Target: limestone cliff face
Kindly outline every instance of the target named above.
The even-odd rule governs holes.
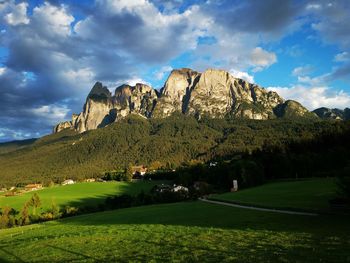
[[[70,128],[72,127],[72,123],[69,121],[66,121],[59,123],[55,126],[54,125],[53,132],[53,133],[57,133],[65,129]]]
[[[255,119],[263,120],[277,118],[294,118],[298,117],[317,118],[316,113],[311,113],[299,103],[294,101],[285,101],[275,92],[270,91],[233,76],[228,71],[213,69],[209,69],[202,73],[185,68],[172,71],[160,93],[147,85],[138,83],[134,86],[125,84],[116,88],[114,95],[99,82],[95,84],[88,96],[82,112],[78,115],[72,115],[72,121],[60,123],[54,127],[54,132],[58,132],[63,129],[70,128],[82,132],[102,127],[119,120],[131,114],[136,114],[148,118],[164,118],[175,112],[179,112],[188,115],[192,115],[198,118],[205,116],[216,118],[221,118],[225,117]]]
[[[113,109],[113,105],[112,98],[111,94],[107,87],[104,87],[101,82],[97,82],[92,89],[89,94],[86,100],[83,110],[76,119],[75,126],[74,128],[80,132],[82,132],[106,126],[107,124],[111,123],[113,118],[110,114],[111,109]]]
[[[210,69],[204,72],[200,77],[198,83],[192,90],[187,111],[188,114],[192,114],[199,117],[203,115],[206,115],[220,118],[229,115],[236,117],[255,119],[263,119],[274,118],[273,108],[284,101],[276,92],[269,92],[256,85],[247,82],[241,79],[235,78],[226,71]]]
[[[135,86],[123,85],[119,87],[115,90],[115,95],[113,100],[114,104],[114,108],[116,111],[116,120],[124,117],[131,113],[134,113],[148,118],[150,117],[156,103],[158,97],[156,91],[148,85],[138,83]]]
[[[78,116],[74,115],[72,122],[72,127],[79,132],[82,132],[103,127],[128,115],[134,113],[149,118],[157,99],[156,91],[147,85],[143,84],[136,84],[135,86],[123,85],[117,88],[113,97],[108,89],[109,88],[103,86],[101,83],[97,82],[87,97],[83,110]]]
[[[201,73],[185,68],[177,70],[173,70],[169,76],[162,90],[161,95],[156,105],[152,115],[154,117],[166,117],[170,115],[176,111],[184,113],[187,108],[191,92],[194,87],[197,83]]]

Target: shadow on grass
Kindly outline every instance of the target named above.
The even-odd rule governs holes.
[[[314,217],[297,215],[276,214],[276,213],[256,211],[204,203],[197,201],[195,202],[188,202],[168,204],[144,206],[114,210],[78,216],[61,220],[61,224],[80,225],[89,225],[93,226],[104,225],[133,224],[148,225],[168,225],[196,227],[219,228],[237,230],[260,230],[290,232],[317,233],[331,234],[338,232],[350,233],[350,224],[347,223],[350,217],[330,216],[318,216]]]
[[[17,256],[17,255],[6,249],[6,246],[2,246],[0,247],[0,251],[1,251],[10,257],[15,259],[15,262],[26,262],[21,258]],[[9,262],[11,262],[0,257],[0,262],[5,262],[3,263]]]
[[[100,259],[92,257],[88,255],[65,248],[60,247],[51,245],[46,245],[46,247],[49,247],[60,251],[64,253],[71,254],[81,257],[86,260],[87,259],[91,259],[97,262],[101,261],[100,260]]]

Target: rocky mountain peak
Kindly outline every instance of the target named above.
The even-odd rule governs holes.
[[[172,70],[160,93],[148,85],[139,83],[134,86],[124,84],[116,88],[113,97],[108,88],[99,82],[94,85],[88,96],[82,112],[72,117],[72,121],[59,124],[55,127],[54,133],[66,128],[73,128],[80,132],[102,127],[119,120],[131,114],[136,114],[148,118],[164,118],[176,112],[197,117],[207,116],[217,118],[229,116],[236,118],[261,119],[308,117],[316,118],[316,114],[310,112],[298,102],[292,101],[285,101],[275,92],[269,91],[257,85],[235,77],[225,70],[215,69],[209,69],[201,73],[188,68]]]
[[[322,108],[315,109],[313,112],[319,117],[322,119],[329,120],[350,120],[350,109],[348,108],[346,108],[343,110],[335,108],[332,109],[324,107],[320,107]]]
[[[103,86],[101,82],[96,82],[95,84],[88,95],[88,98],[95,99],[107,99],[111,97],[111,93],[107,87]]]

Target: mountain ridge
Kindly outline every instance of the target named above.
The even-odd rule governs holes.
[[[86,99],[83,110],[80,114],[73,114],[71,121],[64,121],[54,126],[53,133],[59,132],[64,129],[71,128],[81,133],[90,130],[100,128],[124,118],[130,114],[136,114],[146,118],[165,118],[176,112],[193,116],[199,119],[206,115],[213,118],[222,118],[226,117],[263,120],[281,118],[318,118],[316,113],[309,111],[299,103],[291,100],[285,100],[274,91],[269,91],[260,86],[235,77],[225,70],[213,69],[208,69],[201,73],[188,68],[173,69],[160,92],[146,84],[138,83],[134,86],[123,84],[115,89],[114,95],[100,82],[96,82]]]

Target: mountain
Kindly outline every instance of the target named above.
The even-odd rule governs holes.
[[[20,140],[12,141],[8,142],[0,143],[0,154],[10,153],[10,152],[18,150],[34,144],[37,139],[33,138],[32,139]]]
[[[174,112],[171,116],[164,118],[145,118],[134,114],[130,114],[124,118],[103,128],[80,133],[72,129],[65,129],[60,132],[48,135],[38,139],[30,145],[0,155],[0,188],[33,183],[43,183],[47,185],[51,181],[59,183],[66,179],[82,180],[88,178],[101,176],[105,171],[123,170],[130,165],[144,165],[151,170],[160,168],[173,169],[199,162],[208,162],[212,160],[230,160],[232,156],[248,155],[260,149],[265,149],[269,152],[275,148],[287,147],[289,143],[308,141],[319,137],[323,134],[332,134],[331,139],[337,137],[334,132],[343,131],[349,127],[348,123],[340,121],[323,121],[319,119],[275,119],[262,121],[249,119],[217,118],[211,118],[204,116],[199,120],[192,116]],[[314,155],[306,155],[295,161],[306,162],[314,159]],[[342,162],[348,160],[344,154],[337,154],[336,159]],[[325,154],[321,163],[334,161]],[[283,159],[279,159],[277,154],[275,164],[283,166]],[[281,167],[281,175],[288,172],[292,169]],[[308,164],[299,164],[294,167],[309,167]],[[339,144],[346,149],[348,144]],[[341,162],[338,167],[343,167]]]
[[[332,109],[324,107],[322,107],[312,111],[319,117],[322,119],[327,120],[350,120],[350,108],[345,108],[344,110],[336,109],[337,108]]]
[[[67,121],[57,124],[54,128],[54,134],[68,128],[73,129],[81,133],[90,130],[103,127],[120,120],[131,114],[136,114],[145,118],[165,118],[176,112],[191,116],[200,119],[205,116],[213,118],[222,118],[226,117],[262,120],[281,118],[317,118],[316,114],[310,112],[298,102],[292,101],[286,101],[275,92],[267,90],[257,85],[232,76],[229,72],[223,70],[209,69],[202,73],[187,68],[183,68],[172,71],[160,92],[145,84],[138,83],[134,86],[124,84],[115,89],[114,95],[100,82],[96,83],[87,97],[83,110],[79,115],[73,114],[71,121]]]

